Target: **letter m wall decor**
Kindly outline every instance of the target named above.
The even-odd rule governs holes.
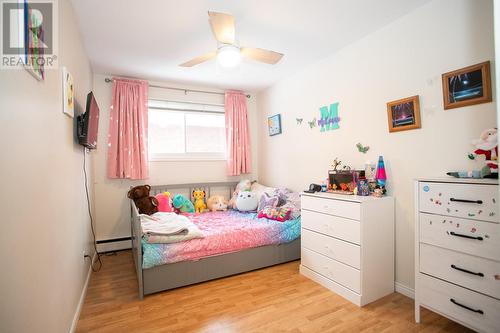
[[[339,125],[340,119],[338,115],[338,107],[339,103],[337,101],[336,103],[332,103],[329,107],[327,106],[320,107],[320,118],[318,121],[318,126],[320,127],[320,131],[323,132],[338,129]]]

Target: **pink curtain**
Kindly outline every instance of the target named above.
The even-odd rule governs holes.
[[[227,155],[227,174],[233,176],[251,172],[251,154],[249,133],[248,124],[247,108],[246,97],[244,93],[239,91],[227,91],[225,94],[225,113],[226,133]]]
[[[110,116],[108,140],[108,150],[107,173],[109,178],[148,179],[148,109],[147,105],[148,83],[143,81],[113,78],[112,97],[112,104],[110,108]]]

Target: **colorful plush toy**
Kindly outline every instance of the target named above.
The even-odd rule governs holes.
[[[269,219],[275,220],[280,222],[284,222],[290,218],[291,209],[288,207],[267,207],[258,212],[258,218],[262,218],[263,217]]]
[[[158,211],[161,212],[173,212],[172,201],[170,192],[162,192],[164,193],[160,193],[155,196],[158,202]]]
[[[192,192],[192,193],[194,200],[194,204],[195,212],[198,213],[202,213],[207,207],[204,200],[206,193],[205,191],[200,189],[197,189]]]
[[[195,211],[194,207],[192,202],[185,197],[185,196],[181,194],[176,194],[178,195],[175,195],[172,201],[173,206],[175,209],[177,214],[178,213],[194,213]]]
[[[137,207],[140,214],[145,214],[150,215],[154,213],[158,212],[158,202],[156,198],[152,196],[149,196],[150,190],[150,185],[143,185],[137,186],[132,188],[128,193],[128,198],[132,199]]]
[[[256,195],[254,192],[246,191],[241,191],[238,195],[237,199],[236,200],[236,208],[237,210],[245,212],[250,211],[256,211],[256,210],[258,206],[258,200]]]
[[[209,210],[213,212],[216,211],[226,211],[228,206],[228,202],[227,201],[223,196],[219,195],[215,195],[210,197],[207,201],[207,206]]]

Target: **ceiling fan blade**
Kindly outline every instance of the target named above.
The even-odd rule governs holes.
[[[179,66],[184,67],[190,67],[194,66],[211,59],[215,57],[216,56],[216,52],[214,51],[192,59],[186,62],[179,65]]]
[[[284,54],[268,50],[257,48],[251,48],[243,47],[239,50],[241,50],[241,54],[246,57],[251,59],[269,64],[275,64],[280,61]]]
[[[235,38],[235,21],[233,16],[229,14],[209,11],[208,13],[209,17],[210,24],[214,35],[217,40],[221,43],[228,44],[234,44]]]

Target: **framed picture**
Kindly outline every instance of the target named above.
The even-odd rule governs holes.
[[[387,103],[388,122],[389,128],[389,132],[394,132],[421,128],[419,104],[419,95],[414,96],[398,100]]]
[[[268,117],[268,126],[269,136],[272,136],[283,133],[282,132],[281,123],[281,115],[279,114],[276,115]]]
[[[44,34],[44,24],[40,22],[41,18],[37,15],[34,15],[29,5],[27,0],[24,0],[23,5],[22,18],[21,18],[24,40],[25,49],[24,56],[24,66],[27,71],[38,80],[44,80],[45,76],[44,65],[44,47],[43,47],[45,39]]]
[[[488,61],[454,71],[442,74],[443,97],[444,103],[444,109],[449,109],[483,103],[491,102],[492,100],[490,62]]]
[[[63,112],[72,118],[74,117],[74,84],[72,74],[67,71],[66,67],[62,67],[63,99]]]

